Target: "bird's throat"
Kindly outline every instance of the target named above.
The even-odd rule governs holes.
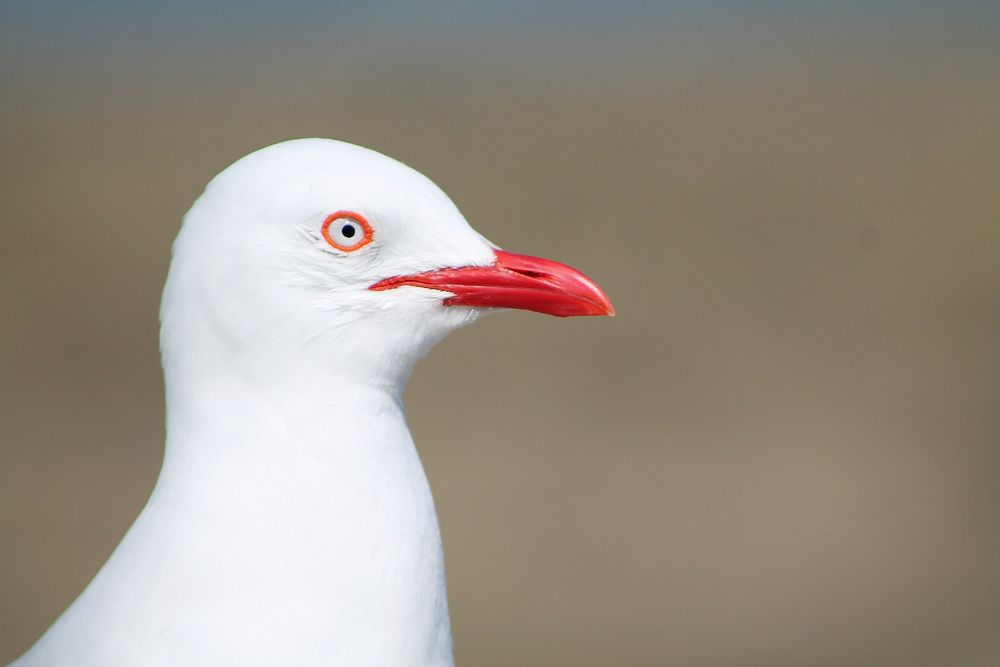
[[[258,665],[268,655],[274,664],[453,664],[440,537],[431,494],[396,395],[388,391],[344,384],[303,373],[295,381],[186,383],[191,395],[173,393],[168,373],[170,408],[166,459],[151,500],[103,570],[59,624],[84,626],[94,614],[104,615],[100,628],[127,628],[139,641],[180,647],[173,664],[202,664],[199,657],[242,646]],[[99,607],[102,598],[124,601],[114,609]],[[205,638],[203,628],[213,627],[213,636]]]

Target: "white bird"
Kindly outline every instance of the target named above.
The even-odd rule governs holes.
[[[446,195],[423,175],[379,153],[330,139],[302,139],[274,145],[242,158],[214,178],[186,216],[176,242],[161,305],[161,347],[166,389],[167,435],[163,468],[149,501],[111,557],[82,594],[15,666],[181,667],[254,665],[453,666],[441,541],[431,494],[403,415],[401,392],[415,362],[446,334],[494,308],[519,308],[561,316],[614,314],[610,300],[592,280],[564,264],[502,251],[474,231]]]

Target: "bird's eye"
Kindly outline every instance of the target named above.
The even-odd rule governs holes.
[[[371,242],[373,238],[373,230],[369,223],[359,214],[348,211],[339,211],[326,217],[322,227],[322,234],[324,238],[332,247],[345,252],[351,252],[357,250]]]

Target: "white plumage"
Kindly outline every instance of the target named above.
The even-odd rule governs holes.
[[[16,666],[185,667],[235,665],[445,666],[453,664],[441,544],[432,498],[403,415],[400,395],[414,363],[448,332],[479,317],[490,307],[519,307],[560,315],[611,314],[611,305],[593,282],[566,266],[500,252],[470,227],[446,195],[420,173],[375,152],[332,140],[306,139],[275,145],[242,158],[214,179],[187,215],[176,242],[161,309],[161,342],[167,398],[167,439],[163,470],[146,507],[92,583]],[[342,249],[370,232],[362,247]]]

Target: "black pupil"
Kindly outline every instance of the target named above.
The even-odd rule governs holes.
[[[356,230],[354,226],[349,224],[346,224],[342,227],[341,232],[343,236],[349,239],[354,237],[356,233]]]

